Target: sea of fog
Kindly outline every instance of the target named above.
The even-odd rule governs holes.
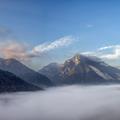
[[[0,120],[120,120],[120,86],[118,85],[111,85],[107,86],[72,86],[60,87],[48,89],[44,91],[34,92],[26,92],[7,94],[1,94],[0,97]]]

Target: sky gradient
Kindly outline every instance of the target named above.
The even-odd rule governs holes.
[[[0,23],[0,49],[3,51],[1,57],[6,57],[6,51],[11,50],[12,52],[17,48],[19,48],[18,55],[25,56],[30,56],[31,60],[27,64],[31,65],[30,67],[37,69],[51,62],[61,62],[77,53],[89,54],[98,56],[113,65],[119,66],[120,62],[119,63],[120,57],[120,21],[120,1],[116,0],[117,1],[111,0],[109,1],[107,0],[51,0],[0,0],[0,16],[1,14]],[[10,49],[3,49],[7,47]],[[17,53],[14,53],[14,57]],[[37,51],[35,50],[37,46]],[[41,50],[44,49],[44,51]]]

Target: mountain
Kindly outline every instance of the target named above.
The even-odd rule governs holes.
[[[111,83],[120,83],[120,70],[109,65],[104,62],[100,59],[96,57],[92,56],[86,56],[77,54],[73,57],[72,58],[65,61],[64,64],[60,64],[54,63],[48,65],[39,70],[39,74],[40,73],[47,76],[50,79],[57,85],[64,84],[94,84]]]
[[[52,83],[48,78],[43,75],[42,75],[39,73],[29,68],[20,62],[14,59],[2,59],[1,57],[0,62],[0,69],[3,70],[10,72],[14,74],[25,81],[26,81],[42,88],[47,87],[52,85]]]
[[[26,82],[23,80],[19,78],[13,74],[9,72],[1,70],[0,71],[0,92],[9,92],[24,91],[29,91],[42,90],[42,89],[31,84]]]

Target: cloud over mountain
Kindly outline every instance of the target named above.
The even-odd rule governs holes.
[[[75,41],[78,41],[72,36],[65,36],[63,37],[62,37],[53,41],[45,42],[42,43],[32,47],[31,49],[29,46],[29,44],[24,44],[26,43],[19,42],[16,40],[1,41],[0,44],[0,57],[9,58],[14,58],[21,61],[29,61],[34,59],[32,58],[45,58],[42,56],[45,56],[52,51],[54,51],[53,52],[62,48],[65,48],[72,44],[74,47],[73,52],[77,47],[78,46],[74,46]],[[80,53],[86,55],[91,55],[96,56],[105,60],[105,61],[112,62],[120,59],[120,46],[119,44],[117,45],[110,45],[101,47],[93,51],[87,51]],[[67,56],[69,56],[71,55],[72,57],[72,53]]]
[[[106,50],[111,49],[111,52],[106,54],[104,54],[100,57],[103,58],[110,60],[116,60],[120,58],[120,45],[114,45],[112,46],[107,46],[103,48],[99,49],[102,50]]]
[[[0,49],[1,53],[0,51],[1,56],[2,56],[7,59],[12,58],[18,59],[21,60],[26,60],[28,57],[27,49],[25,45],[22,43],[18,42],[11,40],[13,41],[9,41],[3,42],[0,44]]]
[[[84,52],[81,54],[90,55],[94,55],[99,57],[100,58],[110,61],[119,60],[120,58],[120,45],[108,45],[110,46],[106,46],[96,49],[98,50],[92,51]]]

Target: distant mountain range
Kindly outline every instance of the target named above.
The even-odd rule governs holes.
[[[29,91],[42,90],[42,89],[38,87],[26,82],[18,77],[11,73],[6,71],[0,70],[0,92],[9,92],[24,91]]]
[[[6,71],[10,72],[14,74],[18,77],[27,82],[28,83],[32,84],[41,88],[43,88],[47,87],[52,86],[52,83],[46,76],[42,75],[39,73],[29,68],[20,62],[14,59],[2,59],[1,57],[0,62],[0,69]]]
[[[63,85],[78,84],[84,85],[97,84],[103,84],[120,83],[120,69],[118,69],[107,64],[100,59],[96,57],[91,56],[87,56],[76,54],[78,55],[76,55],[70,59],[66,60],[63,64],[53,63],[50,64],[44,67],[37,72],[29,68],[20,62],[14,59],[0,59],[0,92],[4,92],[23,91],[28,91],[41,90],[47,87]]]
[[[39,74],[40,73],[46,76],[54,82],[54,84],[58,85],[69,84],[103,84],[116,83],[120,83],[120,69],[115,68],[107,64],[100,59],[96,57],[90,56],[86,56],[78,54],[76,55],[70,59],[66,60],[63,64],[53,63],[50,64],[46,66],[39,70]]]

